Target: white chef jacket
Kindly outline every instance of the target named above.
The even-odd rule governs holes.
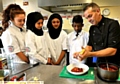
[[[50,38],[49,34],[47,30],[46,37],[48,46],[52,60],[54,60],[56,62],[58,59],[62,51],[63,50],[67,50],[67,41],[66,43],[67,39],[67,33],[63,30],[61,30],[59,37],[55,39],[51,39],[51,36]],[[65,65],[66,63],[66,55],[61,62],[60,65]]]
[[[28,30],[26,34],[25,39],[26,48],[28,48],[29,52],[28,50],[28,54],[33,56],[34,59],[38,59],[41,63],[46,64],[47,62],[48,57],[50,57],[50,56],[46,42],[45,37],[45,32],[44,32],[43,36],[39,36],[35,34],[30,30]]]
[[[13,57],[13,61],[19,63],[26,63],[23,61],[17,56],[16,55],[15,53],[21,52],[21,50],[24,54],[25,50],[25,37],[26,29],[24,28],[23,27],[21,32],[20,29],[21,28],[16,27],[11,21],[11,25],[5,30],[7,31],[4,31],[1,37],[1,38],[5,51],[6,54],[12,56]]]
[[[69,60],[70,64],[73,63],[85,63],[86,59],[82,61],[80,61],[77,59],[73,57],[73,54],[76,52],[80,52],[82,50],[82,46],[85,48],[87,44],[89,37],[87,36],[89,36],[88,32],[86,32],[82,30],[76,38],[76,34],[78,34],[74,31],[68,34],[67,42],[68,44]]]

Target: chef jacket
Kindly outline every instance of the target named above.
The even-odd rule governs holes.
[[[50,57],[50,56],[47,45],[45,35],[46,32],[43,32],[45,33],[41,36],[39,36],[34,33],[30,30],[28,30],[25,37],[25,42],[27,51],[26,52],[28,51],[27,55],[28,53],[29,56],[33,56],[31,57],[36,60],[39,59],[37,60],[44,64],[48,63],[47,62],[48,57]]]
[[[47,30],[46,33],[46,38],[48,46],[48,50],[49,49],[52,60],[54,60],[55,63],[58,59],[62,51],[63,50],[67,50],[67,33],[63,30],[61,30],[59,37],[55,39],[52,39],[49,34]],[[66,55],[61,62],[60,65],[66,65]]]
[[[102,16],[102,20],[100,22],[97,26],[91,26],[89,33],[90,33],[88,45],[91,46],[92,46],[93,50],[96,51],[110,47],[112,48],[116,48],[117,50],[116,54],[114,55],[116,56],[101,57],[98,58],[98,61],[101,62],[105,62],[107,58],[107,60],[108,62],[115,63],[119,65],[120,65],[120,27],[118,21],[112,19],[106,18]]]
[[[69,43],[67,43],[68,45],[69,59],[70,64],[73,63],[85,63],[86,61],[86,59],[82,61],[80,61],[77,59],[73,57],[73,54],[76,52],[80,52],[82,49],[83,46],[85,48],[88,42],[88,38],[89,36],[88,32],[86,32],[82,30],[82,31],[78,33],[78,35],[77,37],[76,35],[77,33],[74,31],[68,34],[67,42]]]
[[[24,63],[26,62],[22,61],[18,56],[17,57],[15,53],[22,52],[24,53],[25,51],[25,37],[26,29],[24,28],[21,29],[17,27],[12,23],[11,24],[6,30],[7,31],[4,31],[1,37],[2,42],[5,50],[5,52],[8,56],[9,54],[11,58],[12,55],[12,57],[14,61],[15,62]]]

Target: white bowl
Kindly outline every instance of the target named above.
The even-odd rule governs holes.
[[[89,70],[89,67],[85,64],[79,63],[81,64],[71,64],[66,67],[68,72],[74,75],[81,75],[85,73]],[[74,67],[83,68],[83,72],[73,72],[71,71]]]

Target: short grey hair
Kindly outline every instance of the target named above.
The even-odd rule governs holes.
[[[100,7],[95,3],[91,3],[87,4],[83,9],[83,13],[84,12],[89,8],[91,7],[93,10],[93,11],[97,11],[95,10],[98,9],[100,10]]]

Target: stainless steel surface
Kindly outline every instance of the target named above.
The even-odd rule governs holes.
[[[95,84],[120,84],[120,80],[118,81],[113,81],[115,82],[109,81],[105,81],[100,78],[97,74],[99,74],[97,72],[97,68],[95,66]],[[120,73],[119,72],[119,74],[120,74]]]
[[[14,65],[14,66],[11,72],[12,75],[15,75],[19,73],[23,72],[28,69],[32,68],[30,64],[26,64],[20,63],[22,64],[17,63],[15,64]]]
[[[109,3],[108,0],[101,0],[103,1],[99,0],[49,0],[51,1],[45,0],[38,0],[38,6],[42,8],[51,12],[66,12],[64,13],[69,12],[78,12],[82,11],[83,7],[88,3],[93,2],[97,3],[100,7],[107,7],[116,6],[120,6],[120,0],[109,0]]]
[[[38,6],[46,10],[53,12],[74,12],[72,11],[76,12],[75,11],[81,12],[79,11],[82,10],[84,6],[88,3],[92,2],[92,0],[68,0],[70,1],[66,0],[50,0],[48,3],[48,0],[38,0]]]
[[[97,76],[96,75],[96,79],[95,82],[96,80],[95,84],[120,84],[120,81],[112,82],[104,81]]]
[[[105,58],[107,67],[108,72],[109,71],[109,67],[108,63],[107,58]]]
[[[108,61],[107,63],[106,61],[107,69],[109,71]]]
[[[59,77],[59,75],[63,67],[64,66],[60,66],[46,65],[41,65],[34,67],[26,70],[26,71],[21,72],[21,73],[15,75],[19,75],[24,72],[26,73],[26,80],[28,80],[32,77],[33,77],[37,76],[36,77],[40,76],[40,80],[45,82],[43,83],[46,84],[94,84],[94,80],[84,80],[80,79],[82,80],[78,79],[67,78],[63,78]],[[21,66],[22,68],[22,65]]]
[[[98,68],[97,66],[98,70],[98,73],[102,79],[109,81],[116,81],[114,80],[118,79],[119,73],[119,67],[112,63],[107,63],[109,67],[108,66],[109,70],[104,69],[102,68],[107,68],[106,62],[100,62],[102,63],[98,63]],[[109,69],[112,68],[116,70],[112,71]]]
[[[32,77],[36,76],[40,76],[40,80],[45,82],[43,83],[46,84],[120,84],[120,82],[111,82],[113,83],[103,81],[100,79],[99,78],[96,74],[96,68],[95,71],[95,80],[84,80],[69,78],[63,78],[59,77],[59,75],[63,67],[64,66],[60,66],[48,65],[43,65],[39,64],[41,65],[31,68],[30,68],[24,71],[26,74],[26,78],[27,80],[31,78]],[[22,72],[18,74],[15,75],[21,75],[19,74],[24,73]],[[22,69],[22,64],[21,67]]]

